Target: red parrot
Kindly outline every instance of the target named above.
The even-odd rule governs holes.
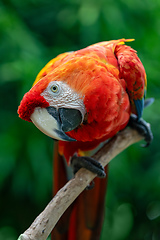
[[[18,109],[19,117],[25,120],[33,122],[39,129],[51,138],[59,140],[55,145],[54,178],[54,194],[68,181],[69,175],[66,162],[72,165],[74,173],[81,167],[85,167],[94,172],[101,178],[95,178],[95,185],[92,190],[84,191],[62,217],[53,232],[53,239],[58,240],[66,239],[73,240],[83,239],[88,240],[99,239],[103,220],[104,210],[104,202],[107,178],[105,178],[105,171],[101,165],[89,156],[89,151],[97,148],[100,144],[112,137],[119,131],[126,127],[130,119],[132,113],[136,114],[135,120],[136,124],[144,125],[141,120],[144,104],[144,100],[147,82],[145,70],[135,51],[124,43],[132,40],[121,39],[119,40],[107,41],[98,43],[77,51],[60,54],[49,62],[39,73],[31,89],[24,96]]]

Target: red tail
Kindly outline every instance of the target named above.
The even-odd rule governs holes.
[[[67,210],[60,219],[56,225],[52,233],[52,240],[99,240],[102,226],[103,222],[106,187],[107,183],[107,178],[103,179],[95,178],[94,183],[95,181],[95,187],[91,190],[84,190],[80,195]],[[54,196],[60,188],[64,186],[68,179],[65,160],[58,153],[58,143],[55,143],[54,152]]]

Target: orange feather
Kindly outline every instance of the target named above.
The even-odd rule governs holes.
[[[56,144],[54,170],[55,174],[54,181],[54,194],[64,185],[67,180],[66,168],[63,156],[68,162],[75,152],[80,156],[86,152],[95,148],[102,142],[112,137],[126,126],[129,120],[131,112],[137,114],[140,119],[143,106],[143,100],[147,83],[145,70],[135,51],[130,47],[126,46],[125,42],[133,41],[133,39],[121,39],[111,41],[98,43],[78,51],[61,54],[52,60],[41,70],[36,79],[31,90],[27,93],[22,101],[18,111],[21,118],[30,121],[30,117],[35,107],[47,107],[48,103],[43,98],[41,94],[51,81],[61,81],[67,83],[78,95],[83,101],[86,111],[83,122],[75,129],[66,134],[78,141],[76,142],[65,142],[59,141],[59,144]],[[105,180],[95,179],[95,189],[87,192],[85,190],[80,196],[62,217],[60,221],[56,226],[53,233],[53,239],[60,240],[78,240],[83,239],[88,240],[99,239],[102,224],[104,207],[104,199],[105,195],[107,178]]]

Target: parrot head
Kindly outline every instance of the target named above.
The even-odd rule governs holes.
[[[19,116],[23,119],[28,121],[32,121],[38,129],[39,129],[45,134],[52,138],[59,140],[68,141],[74,141],[76,140],[70,137],[65,133],[74,129],[80,125],[83,121],[85,113],[85,108],[83,102],[83,98],[66,83],[61,81],[52,81],[44,85],[45,79],[43,79],[33,86],[31,90],[25,94],[18,109]]]
[[[18,111],[19,117],[27,121],[33,122],[37,128],[50,137],[54,139],[66,141],[77,141],[65,133],[69,132],[75,129],[83,122],[84,118],[86,112],[85,107],[83,100],[84,98],[83,94],[75,90],[77,86],[71,87],[76,84],[71,84],[70,82],[72,77],[69,76],[75,75],[70,67],[65,66],[63,70],[63,67],[52,70],[54,71],[49,71],[45,76],[44,72],[46,72],[46,66],[41,73],[40,71],[40,77],[39,75],[30,91],[25,94],[19,106]],[[81,86],[77,87],[80,88]]]

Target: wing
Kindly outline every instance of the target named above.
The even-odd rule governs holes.
[[[139,120],[141,118],[144,106],[144,100],[146,91],[147,83],[146,75],[145,70],[142,63],[138,57],[135,50],[134,51],[131,47],[124,45],[117,45],[115,49],[115,54],[118,60],[120,74],[120,78],[122,78],[125,80],[128,94],[130,99],[132,112],[136,114],[137,115]]]

